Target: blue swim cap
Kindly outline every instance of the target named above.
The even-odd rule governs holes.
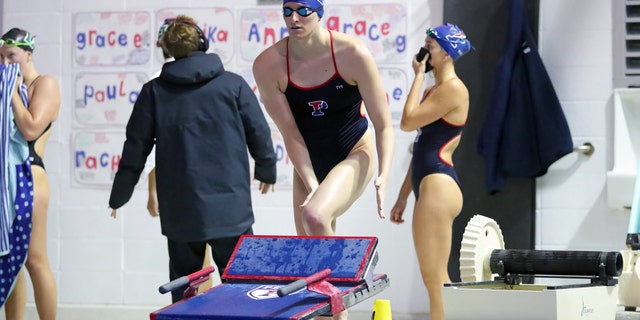
[[[435,28],[427,30],[427,35],[436,40],[442,48],[454,61],[471,50],[472,47],[464,32],[455,25],[448,23],[447,24],[439,26]]]
[[[293,2],[301,4],[314,10],[314,11],[319,8],[323,7],[323,4],[324,0],[283,0],[283,5],[284,5],[290,2]],[[317,11],[316,12],[321,19],[325,11],[323,9]]]

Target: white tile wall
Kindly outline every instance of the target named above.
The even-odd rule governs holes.
[[[538,213],[538,233],[537,245],[539,249],[606,250],[625,249],[624,241],[628,224],[629,213],[608,208],[606,204],[606,174],[612,160],[610,141],[612,105],[612,1],[559,1],[541,0],[540,51],[563,107],[573,135],[574,145],[590,142],[595,146],[595,153],[590,157],[574,154],[565,157],[571,159],[569,166],[564,166],[563,170],[554,170],[537,181]]]
[[[591,66],[555,66],[547,68],[550,76],[553,82],[558,96],[561,101],[598,101],[605,102],[611,97],[612,91],[611,76],[606,77],[603,75],[610,75],[612,70],[611,64],[600,64],[599,62],[602,58],[598,57]],[[544,61],[552,60],[552,58],[544,56],[544,51],[542,51]],[[584,42],[579,42],[573,45],[584,45]],[[585,79],[585,81],[579,81],[576,79]],[[586,42],[590,39],[582,39]]]
[[[563,104],[564,113],[574,138],[582,137],[586,139],[599,138],[605,137],[608,128],[606,120],[610,113],[609,108],[603,107],[603,102],[589,101],[565,101]],[[597,153],[604,158],[606,158],[607,151],[599,148]],[[583,124],[590,124],[587,126]]]
[[[603,1],[599,0],[568,0],[564,1],[540,0],[540,14],[541,29],[547,30],[564,31],[589,30],[604,30],[611,29],[612,15],[611,5],[613,0],[607,0]],[[567,40],[564,33],[559,33],[559,41]],[[606,43],[606,40],[602,42]]]
[[[110,219],[107,207],[108,189],[80,189],[72,186],[70,179],[70,136],[73,74],[74,69],[69,47],[72,40],[70,21],[74,12],[138,10],[152,11],[169,7],[204,7],[218,4],[207,0],[176,1],[172,0],[129,0],[107,1],[64,0],[25,0],[21,1],[4,1],[2,21],[3,30],[13,26],[24,27],[39,36],[35,59],[40,72],[52,74],[60,79],[63,107],[46,152],[46,159],[52,187],[48,232],[49,257],[58,282],[59,300],[63,310],[77,309],[76,314],[88,319],[92,305],[98,310],[114,310],[114,315],[130,308],[139,308],[143,314],[169,303],[170,297],[157,294],[157,287],[167,280],[167,257],[164,237],[160,235],[159,220],[147,216],[145,189],[138,190],[129,204],[120,210],[118,220]],[[629,213],[606,207],[605,175],[611,163],[610,139],[612,78],[611,25],[612,0],[540,0],[540,51],[564,108],[576,145],[589,141],[596,146],[596,153],[590,157],[572,154],[551,169],[548,174],[537,181],[537,214],[536,247],[540,249],[615,250],[623,248]],[[427,312],[426,295],[414,257],[409,224],[394,226],[375,217],[373,190],[368,190],[349,215],[341,218],[338,229],[343,234],[381,234],[381,259],[377,270],[385,270],[395,284],[380,297],[392,299],[394,309],[401,313]],[[289,190],[280,190],[275,194],[264,196],[255,193],[256,233],[293,234]],[[437,12],[442,9],[442,1],[400,0],[409,6],[413,23],[408,30],[423,30],[424,20],[440,22]],[[398,132],[394,172],[406,171],[407,147],[414,135]],[[391,208],[403,176],[399,174],[389,183],[386,207]],[[247,6],[255,4],[254,0],[238,0],[229,5]],[[160,67],[155,61],[143,68],[150,73]],[[370,310],[373,301],[361,304],[360,310]],[[33,304],[33,291],[29,288],[29,303]]]
[[[5,0],[3,4],[4,5],[3,10],[7,13],[18,13],[26,14],[33,13],[38,14],[45,13],[58,13],[62,12],[62,2],[64,2],[60,0],[44,1],[35,0],[19,1],[7,1]]]

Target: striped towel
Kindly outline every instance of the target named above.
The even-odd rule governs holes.
[[[14,285],[17,274],[22,268],[26,259],[30,239],[33,204],[33,182],[27,142],[14,123],[11,102],[11,98],[19,69],[17,64],[10,65],[0,65],[0,127],[2,134],[0,138],[0,270],[2,280],[0,284],[0,307],[3,306]],[[20,92],[23,100],[27,106],[26,86],[21,85]]]

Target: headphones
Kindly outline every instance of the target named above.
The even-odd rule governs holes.
[[[202,30],[197,24],[193,24],[185,22],[179,22],[177,23],[189,25],[193,27],[197,32],[199,38],[198,41],[198,46],[197,50],[199,51],[206,52],[209,48],[209,42],[207,38]],[[159,41],[161,40],[165,32],[169,25],[175,23],[175,18],[165,19],[163,26],[161,26],[158,37]]]
[[[201,28],[196,24],[191,24],[191,25],[197,32],[199,36],[198,46],[198,50],[204,52],[208,51],[209,46],[209,42],[207,38]]]

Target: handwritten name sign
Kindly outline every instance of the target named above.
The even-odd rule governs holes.
[[[224,64],[231,62],[235,50],[234,46],[237,42],[237,34],[233,14],[230,9],[221,7],[212,7],[207,8],[176,8],[160,10],[156,14],[156,29],[157,31],[166,18],[174,18],[179,15],[187,15],[195,20],[209,42],[209,49],[207,52],[217,53]],[[164,61],[160,49],[156,49],[156,56],[160,61]]]
[[[405,8],[398,4],[369,4],[365,5],[334,5],[326,9],[322,21],[327,29],[354,35],[360,39],[367,45],[377,62],[386,63],[395,63],[406,57],[407,21],[407,13]],[[253,61],[262,51],[288,35],[288,31],[284,22],[281,8],[263,8],[259,9],[242,9],[240,20],[240,47],[242,59],[248,62]]]
[[[122,126],[126,125],[143,84],[147,82],[148,77],[145,73],[137,72],[122,72],[120,73],[79,73],[76,75],[75,92],[75,118],[77,123],[84,125],[115,125]]]
[[[99,12],[95,13],[78,13],[74,15],[74,50],[75,62],[81,66],[108,66],[139,65],[147,63],[150,59],[150,15],[146,12],[126,12],[118,13]]]
[[[73,180],[74,184],[83,186],[110,187],[118,169],[125,136],[124,132],[88,131],[78,131],[74,133],[72,146],[73,154],[72,162]]]

